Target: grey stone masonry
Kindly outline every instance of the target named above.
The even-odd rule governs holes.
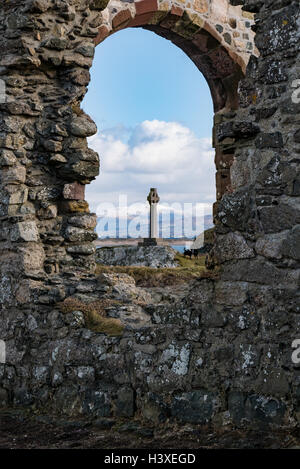
[[[139,246],[115,246],[98,248],[96,252],[96,260],[99,264],[115,266],[117,265],[128,266],[144,266],[156,268],[170,268],[177,267],[178,263],[175,258],[177,252],[172,248],[168,246],[146,246],[143,244]]]
[[[0,370],[0,403],[1,407],[18,406],[72,415],[146,419],[163,426],[165,422],[194,425],[211,423],[218,428],[226,424],[251,428],[296,428],[300,420],[300,366],[295,345],[300,336],[299,284],[300,184],[299,172],[300,78],[299,50],[300,28],[299,0],[196,0],[187,2],[146,0],[133,2],[89,0],[9,0],[0,4],[0,223],[0,339],[2,344]],[[216,168],[215,243],[207,259],[207,268],[219,271],[218,277],[195,281],[187,295],[174,303],[148,306],[149,321],[134,330],[125,322],[122,329],[117,319],[102,320],[103,331],[94,327],[93,314],[109,301],[106,284],[95,276],[95,236],[96,216],[90,213],[83,190],[99,173],[99,156],[87,146],[87,138],[96,132],[96,124],[79,108],[88,87],[95,46],[121,28],[141,26],[170,40],[187,54],[206,78],[211,90],[215,111],[213,138]]]

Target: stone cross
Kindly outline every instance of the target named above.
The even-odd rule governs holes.
[[[149,238],[152,239],[158,238],[158,216],[157,209],[158,203],[160,200],[156,188],[151,188],[148,196],[147,199],[150,205],[150,223]]]

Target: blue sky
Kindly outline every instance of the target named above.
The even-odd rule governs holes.
[[[169,41],[149,31],[139,28],[128,28],[112,35],[97,47],[92,72],[92,80],[89,86],[89,90],[84,101],[83,107],[94,119],[98,125],[99,130],[114,127],[120,124],[130,127],[134,126],[145,120],[176,121],[191,129],[199,137],[211,137],[213,110],[212,101],[206,80],[193,63],[183,51]]]
[[[213,121],[213,107],[209,88],[204,78],[189,58],[176,46],[152,32],[137,28],[129,28],[114,34],[97,47],[93,66],[91,73],[92,79],[82,107],[94,120],[98,127],[97,135],[89,139],[89,145],[100,154],[101,173],[87,189],[87,197],[91,210],[102,215],[101,204],[118,203],[118,197],[125,194],[129,204],[144,204],[144,214],[148,212],[146,200],[150,187],[157,187],[161,198],[160,206],[162,210],[173,204],[184,203],[200,203],[206,205],[205,213],[211,214],[212,204],[215,200],[215,177],[214,154],[211,144],[211,137]]]

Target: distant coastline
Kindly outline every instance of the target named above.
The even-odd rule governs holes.
[[[144,239],[142,238],[106,238],[104,239],[96,239],[95,243],[97,247],[113,246],[124,245],[136,245]],[[194,239],[188,238],[183,238],[175,239],[167,238],[162,241],[167,245],[185,245],[186,243],[190,243],[194,241]]]

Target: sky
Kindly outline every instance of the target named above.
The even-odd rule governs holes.
[[[139,204],[139,214],[146,216],[149,210],[146,200],[150,187],[157,187],[161,200],[159,206],[162,212],[174,204],[202,203],[206,213],[211,214],[212,204],[215,200],[215,178],[214,153],[211,144],[211,137],[213,121],[213,104],[208,86],[203,76],[183,51],[169,41],[141,28],[129,28],[113,34],[97,47],[91,74],[91,82],[82,106],[85,112],[93,118],[98,128],[98,133],[89,139],[89,146],[100,154],[100,175],[87,188],[87,197],[91,210],[102,216],[105,212],[109,219],[115,214],[111,202],[118,206],[120,194],[127,197],[128,204]]]

